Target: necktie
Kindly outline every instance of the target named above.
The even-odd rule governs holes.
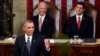
[[[39,22],[39,31],[41,31],[42,23],[42,17],[40,17]]]
[[[29,53],[30,53],[30,45],[31,47],[30,40],[30,36],[29,38],[28,36],[26,45]]]
[[[78,17],[78,23],[77,21],[78,31],[80,28],[81,24],[80,17]]]

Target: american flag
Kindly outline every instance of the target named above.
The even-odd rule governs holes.
[[[97,19],[97,24],[100,25],[100,23],[98,23],[98,19],[100,21],[99,17],[100,18],[99,14],[100,16],[100,5],[99,7],[100,3],[100,0],[27,0],[27,18],[30,19],[33,15],[33,10],[37,4],[41,1],[46,1],[56,5],[58,8],[59,10],[60,8],[61,14],[61,18],[62,16],[61,21],[62,19],[62,25],[67,17],[67,11],[68,13],[70,9],[76,6],[77,2],[82,1],[83,2],[92,4],[96,9],[97,11],[97,17],[96,21]],[[100,27],[98,27],[99,28],[100,30]]]

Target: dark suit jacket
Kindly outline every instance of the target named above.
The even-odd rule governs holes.
[[[39,23],[38,25],[39,16],[37,16],[39,15],[35,16],[34,15],[33,20],[35,24],[35,33],[41,34],[42,35],[46,37],[47,38],[52,38],[52,34],[54,33],[54,19],[46,15],[43,22],[41,30],[41,32],[39,32],[39,26],[38,28]]]
[[[14,56],[40,56],[42,50],[42,54],[45,56],[50,56],[50,51],[47,51],[45,47],[43,38],[41,36],[37,35],[33,35],[31,46],[30,53],[29,55],[26,45],[25,38],[25,36],[23,35],[21,36],[16,39],[15,46],[15,52]]]
[[[69,37],[74,37],[72,36],[77,35],[81,38],[92,38],[93,36],[93,22],[92,18],[84,14],[82,18],[82,20],[80,30],[78,30],[77,25],[76,19],[76,15],[69,18],[67,24],[67,26],[66,29],[67,27],[66,32]]]

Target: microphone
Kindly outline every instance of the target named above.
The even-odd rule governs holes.
[[[26,42],[25,42],[22,48],[21,52],[21,56],[24,56],[22,54],[26,45]]]

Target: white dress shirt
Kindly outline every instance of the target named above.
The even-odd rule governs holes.
[[[43,15],[43,16],[39,15],[39,20],[40,20],[40,17],[42,19],[42,24],[46,15]],[[41,17],[42,17],[42,18]]]
[[[28,37],[31,39],[29,39],[30,41],[30,45],[32,42],[32,36],[29,36],[26,34],[25,35],[25,40],[26,44],[27,42]],[[50,51],[50,48],[46,48],[47,51]]]
[[[26,33],[25,35],[25,40],[26,44],[27,42],[28,37],[29,37],[30,45],[32,41],[32,36],[28,36]]]
[[[77,20],[77,23],[80,16],[80,21],[82,21],[83,14],[79,15],[76,15],[76,22]]]

